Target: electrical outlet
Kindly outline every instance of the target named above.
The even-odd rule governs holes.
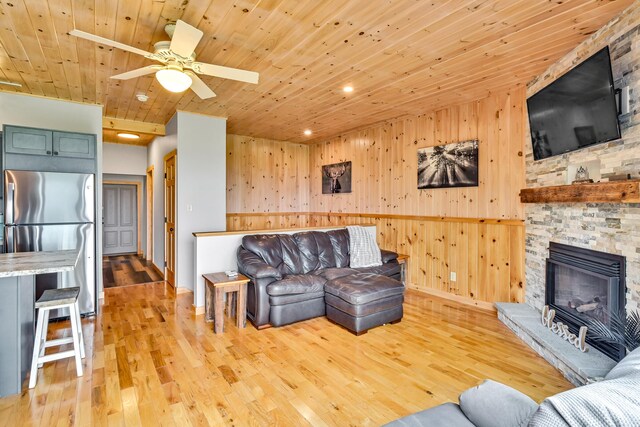
[[[457,276],[456,272],[450,272],[450,281],[455,282],[457,280]]]

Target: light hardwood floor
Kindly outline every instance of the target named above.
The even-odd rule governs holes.
[[[521,342],[492,315],[409,291],[405,305],[405,316],[401,323],[375,328],[359,338],[322,317],[284,327],[257,331],[252,325],[238,331],[230,320],[225,323],[225,334],[213,335],[212,324],[204,322],[203,316],[192,316],[192,294],[175,295],[171,286],[147,285],[105,289],[105,300],[96,319],[83,319],[87,351],[84,377],[77,379],[72,359],[48,364],[40,370],[37,387],[16,396],[0,399],[0,425],[84,426],[95,425],[237,425],[379,425],[404,415],[448,401],[456,401],[460,392],[488,377],[511,385],[538,400],[571,387],[560,374]],[[52,335],[60,335],[67,321],[56,325]]]

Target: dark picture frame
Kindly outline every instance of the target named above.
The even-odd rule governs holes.
[[[455,143],[419,149],[417,153],[418,159],[418,189],[469,187],[478,186],[478,149],[479,141],[475,139]]]
[[[325,194],[351,193],[352,164],[351,160],[346,162],[337,163],[322,166],[322,193]]]

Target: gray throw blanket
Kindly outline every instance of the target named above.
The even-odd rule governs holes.
[[[353,268],[378,266],[382,265],[381,252],[376,242],[375,237],[364,228],[360,226],[346,226],[349,235],[350,243],[350,267]]]

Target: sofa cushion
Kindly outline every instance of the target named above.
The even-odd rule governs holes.
[[[331,280],[349,275],[360,273],[357,270],[349,268],[327,268],[325,269],[315,270],[309,274],[319,275],[327,279],[327,280]]]
[[[636,375],[640,376],[640,348],[637,348],[625,357],[605,376],[605,380],[614,379],[625,377],[632,375]]]
[[[290,235],[262,235],[248,235],[243,237],[242,242],[242,246],[263,259],[265,263],[277,269],[282,275],[295,274],[302,274],[302,265],[299,252],[296,243]]]
[[[290,235],[283,234],[279,236],[281,248],[283,264],[279,270],[280,270],[283,275],[298,274],[303,274],[303,263],[295,239]]]
[[[636,375],[630,375],[625,377],[601,381],[567,391],[547,398],[533,416],[529,424],[530,427],[562,426],[640,426],[640,377]]]
[[[477,427],[505,427],[526,426],[531,417],[538,408],[538,404],[528,396],[506,385],[490,380],[485,380],[484,382],[463,392],[459,398],[460,408],[467,418]]]
[[[319,298],[325,298],[324,290],[319,292],[312,292],[297,294],[279,295],[269,296],[269,302],[271,306],[275,306],[291,304],[314,299]]]
[[[402,295],[404,292],[404,287],[402,283],[389,277],[373,274],[361,273],[350,275],[327,281],[325,285],[325,292],[340,298],[351,304],[365,304],[377,300],[397,295]]]
[[[325,293],[325,301],[327,305],[335,308],[353,317],[361,317],[366,316],[395,308],[402,305],[404,300],[404,295],[396,295],[389,297],[380,299],[364,304],[351,304],[340,298],[328,293]]]
[[[296,243],[299,252],[302,265],[302,273],[306,274],[307,273],[322,268],[319,256],[319,251],[314,232],[303,232],[301,233],[296,233],[292,236]]]
[[[347,229],[341,228],[343,229],[331,230],[326,233],[330,240],[333,247],[334,254],[335,258],[335,266],[338,268],[348,267],[350,262],[349,247],[349,237]]]
[[[396,261],[392,262],[378,266],[356,268],[357,271],[364,273],[376,274],[390,277],[395,276],[399,276],[401,271],[401,266]]]
[[[266,287],[267,294],[271,296],[298,294],[321,292],[324,290],[324,286],[326,279],[320,276],[312,275],[289,275],[278,281],[273,282]]]
[[[460,409],[459,406],[453,403],[447,403],[413,414],[391,422],[383,427],[474,427],[474,425],[468,420]]]

